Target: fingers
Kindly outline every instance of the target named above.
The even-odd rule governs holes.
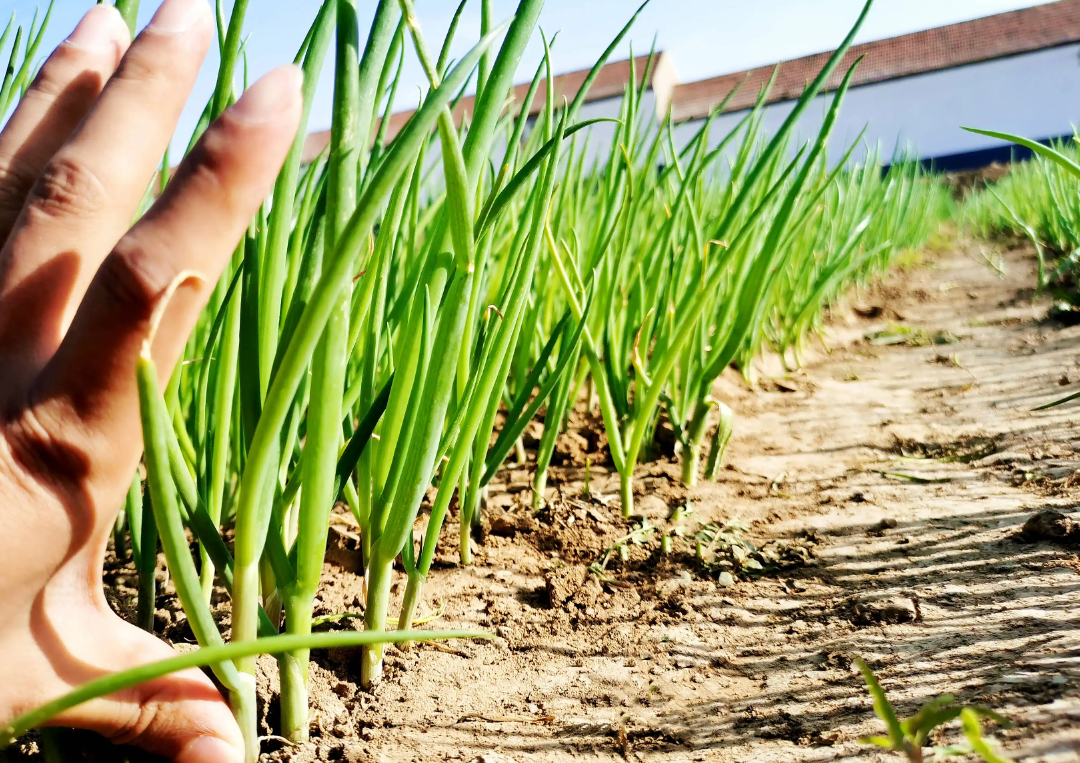
[[[129,479],[131,462],[140,445],[134,366],[154,308],[174,278],[183,271],[196,271],[202,277],[185,281],[173,295],[156,334],[152,351],[163,382],[167,379],[198,316],[238,241],[269,190],[297,131],[302,103],[302,73],[289,65],[272,72],[258,82],[208,130],[155,205],[117,245],[99,269],[62,344],[35,386],[36,413],[41,406],[52,406],[42,418],[64,421],[93,441],[81,444],[99,469],[118,472],[119,483]]]
[[[43,363],[53,353],[85,290],[101,262],[130,225],[172,135],[213,35],[212,15],[205,0],[165,0],[146,30],[134,41],[84,120],[45,166],[29,194],[0,259],[6,267],[0,285],[0,339],[9,363]],[[34,278],[38,273],[51,273],[50,279]]]
[[[130,744],[180,763],[242,763],[243,740],[229,707],[208,677],[200,670],[194,669],[173,674],[77,707],[56,719],[56,723],[96,731],[118,744]],[[89,628],[100,633],[97,647],[85,643],[75,646],[80,651],[98,648],[98,653],[83,655],[83,666],[90,663],[113,673],[175,656],[175,651],[153,636],[107,613],[100,623],[92,623]]]
[[[5,242],[33,185],[47,163],[86,115],[108,79],[114,72],[129,43],[129,33],[119,13],[112,6],[98,5],[89,10],[73,32],[53,53],[46,62],[0,134],[0,243]]]

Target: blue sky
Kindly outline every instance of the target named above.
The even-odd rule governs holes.
[[[656,37],[658,47],[673,54],[680,80],[686,82],[831,49],[840,41],[860,10],[863,0],[652,0],[617,57],[626,57],[631,43],[636,52],[647,52]],[[553,54],[556,72],[590,67],[637,6],[639,0],[547,0],[539,22],[546,33],[560,32]],[[246,28],[251,74],[257,76],[293,58],[320,4],[315,0],[250,0]],[[868,41],[1039,4],[1038,0],[877,0],[859,40]],[[437,50],[458,0],[414,0],[418,16],[430,46]],[[42,50],[50,50],[72,29],[93,0],[58,0]],[[178,128],[177,144],[185,144],[201,108],[212,91],[217,62],[213,52],[204,66],[191,103]],[[459,27],[453,53],[459,56],[479,37],[479,1],[472,0]],[[425,80],[415,57],[409,56],[398,101],[403,108],[414,104]],[[329,126],[332,87],[327,66],[312,113],[310,129]],[[543,54],[536,38],[523,59],[518,79],[528,79]],[[18,18],[28,22],[40,0],[7,0],[2,6],[14,9]],[[500,20],[512,14],[517,0],[494,0],[495,15]],[[139,23],[144,25],[162,0],[143,0]],[[369,23],[375,0],[361,0],[361,23]]]

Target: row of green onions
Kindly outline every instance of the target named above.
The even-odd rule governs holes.
[[[380,0],[365,36],[357,23],[357,0],[323,0],[295,60],[305,71],[305,109],[300,132],[272,193],[238,247],[163,394],[148,354],[138,366],[146,478],[135,477],[115,530],[117,554],[129,549],[139,577],[139,624],[152,629],[158,546],[204,658],[187,657],[104,679],[17,721],[4,731],[0,745],[75,703],[184,666],[209,665],[228,692],[252,762],[258,754],[254,655],[276,653],[281,675],[280,734],[295,742],[308,738],[308,650],[324,645],[360,644],[362,685],[370,689],[381,679],[384,644],[476,634],[411,630],[445,520],[457,495],[461,563],[470,563],[470,527],[480,521],[488,486],[511,455],[523,458],[522,438],[530,422],[542,420],[533,488],[539,507],[557,440],[575,406],[598,400],[626,517],[633,515],[634,467],[653,452],[656,428],[664,418],[677,434],[687,483],[696,481],[708,439],[707,477],[715,478],[735,423],[732,408],[712,397],[715,380],[733,362],[748,376],[755,356],[769,349],[795,361],[822,328],[824,311],[850,288],[882,274],[897,253],[919,246],[948,209],[948,191],[913,162],[898,156],[886,171],[874,150],[863,163],[826,153],[831,130],[851,81],[851,71],[827,103],[824,124],[812,141],[798,145],[795,132],[845,54],[872,5],[868,0],[854,28],[775,134],[763,128],[767,89],[734,131],[714,137],[716,110],[685,146],[676,146],[672,123],[643,110],[650,71],[632,71],[610,146],[593,146],[592,120],[580,120],[590,84],[629,31],[635,15],[598,60],[573,102],[559,101],[547,87],[539,114],[508,105],[521,56],[535,32],[543,0],[521,0],[513,19],[496,25],[491,0],[480,0],[482,40],[456,62],[448,53],[466,2],[462,2],[438,51],[429,47],[409,0]],[[360,531],[366,589],[363,633],[311,633],[333,507],[346,505]],[[236,0],[228,17],[217,0],[221,68],[195,137],[234,100],[247,1]],[[331,142],[322,156],[305,166],[300,159],[316,86],[331,49],[335,50]],[[418,110],[391,140],[387,130],[409,47],[418,57],[429,84]],[[210,614],[215,584],[227,589],[233,611],[228,644]],[[544,57],[532,78],[526,104],[552,79],[554,40],[543,38]],[[408,577],[396,631],[385,632],[397,565]],[[30,65],[4,83],[0,114],[27,87]],[[466,126],[455,123],[451,108],[471,84],[478,95]],[[12,60],[32,61],[44,23],[16,45]],[[138,1],[117,2],[133,29]],[[423,536],[413,532],[422,508],[430,511]]]
[[[975,234],[985,238],[1004,233],[1026,238],[1035,248],[1038,266],[1037,290],[1064,285],[1070,293],[1075,293],[1075,284],[1080,273],[1080,205],[1077,201],[1077,183],[1080,178],[1080,152],[1075,139],[1054,141],[1046,145],[1019,136],[982,130],[971,131],[1019,144],[1034,153],[1031,161],[1014,163],[1004,177],[968,197],[963,207],[963,217]],[[1070,296],[1069,301],[1075,304],[1077,298]]]

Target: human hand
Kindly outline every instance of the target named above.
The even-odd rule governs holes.
[[[302,74],[294,67],[282,67],[260,80],[208,130],[149,213],[129,227],[168,143],[213,37],[213,18],[206,0],[165,0],[151,23],[129,47],[129,32],[116,9],[98,4],[49,58],[0,136],[0,508],[0,724],[101,675],[171,656],[169,646],[114,615],[104,599],[101,572],[108,536],[142,452],[134,365],[154,307],[176,274],[192,269],[204,277],[186,280],[172,297],[154,341],[152,355],[159,368],[172,369],[199,314],[244,230],[271,187],[298,128]],[[205,674],[189,670],[70,710],[55,721],[60,725],[85,728],[185,763],[224,763],[241,760],[242,740],[228,707]]]

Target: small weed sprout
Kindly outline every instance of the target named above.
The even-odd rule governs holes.
[[[1007,729],[1012,723],[996,712],[980,706],[957,706],[953,695],[942,695],[926,703],[916,714],[905,720],[900,720],[875,675],[864,660],[857,657],[854,661],[865,681],[873,700],[875,713],[885,723],[888,733],[886,737],[877,736],[860,739],[860,743],[874,745],[900,753],[911,763],[924,763],[924,751],[934,731],[956,720],[960,720],[965,741],[956,745],[934,747],[933,752],[937,758],[975,754],[987,763],[1012,763],[1009,759],[994,750],[990,740],[983,735],[980,719],[988,719]]]

